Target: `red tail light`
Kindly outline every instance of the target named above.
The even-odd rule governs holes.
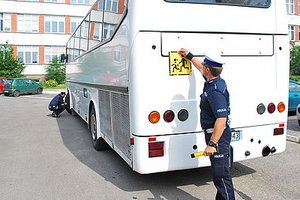
[[[168,110],[164,113],[163,117],[166,122],[172,122],[174,119],[175,115],[173,111],[169,110]]]
[[[280,135],[284,134],[284,128],[275,128],[273,132],[274,137],[276,135]]]
[[[273,113],[276,109],[275,105],[272,103],[271,102],[268,106],[268,111],[269,113]]]
[[[148,142],[149,154],[149,158],[154,157],[159,157],[164,156],[164,142],[150,142],[149,144]]]

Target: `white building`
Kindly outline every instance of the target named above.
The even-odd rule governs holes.
[[[6,41],[13,46],[15,55],[23,59],[26,67],[23,73],[25,76],[38,79],[44,76],[45,72],[44,67],[51,61],[54,56],[59,56],[66,51],[65,50],[66,43],[69,38],[90,8],[94,0],[0,0],[0,44],[4,44]]]

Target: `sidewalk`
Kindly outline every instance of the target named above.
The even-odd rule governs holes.
[[[66,92],[66,89],[44,89],[43,92],[45,94],[59,94],[61,92]]]

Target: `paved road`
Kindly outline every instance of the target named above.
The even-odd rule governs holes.
[[[113,151],[96,152],[92,147],[89,133],[84,122],[78,117],[73,117],[64,112],[60,118],[56,119],[47,116],[47,105],[50,99],[55,94],[45,94],[41,95],[28,95],[17,98],[0,96],[0,108],[1,112],[0,123],[0,200],[64,199],[127,200],[210,200],[214,199],[215,191],[210,175],[210,169],[206,168],[147,175],[141,175],[133,172],[125,162]],[[292,142],[287,142],[287,149],[284,153],[274,156],[245,161],[240,163],[235,163],[232,170],[236,192],[237,200],[267,200],[300,199],[300,169],[300,145]]]

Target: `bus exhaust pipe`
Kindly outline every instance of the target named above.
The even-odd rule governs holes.
[[[272,146],[271,151],[272,154],[276,152],[277,150],[274,146],[273,148]]]
[[[271,152],[271,150],[269,146],[265,146],[262,151],[262,153],[263,157],[264,157],[268,156]]]

